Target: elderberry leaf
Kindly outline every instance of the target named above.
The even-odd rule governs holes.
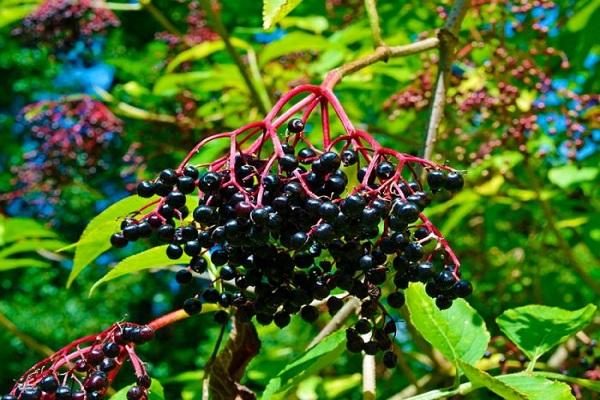
[[[100,255],[111,247],[110,240],[111,235],[119,230],[120,223],[123,218],[155,199],[156,198],[146,199],[134,195],[123,199],[113,204],[91,220],[84,230],[78,242],[63,248],[57,251],[63,251],[71,248],[75,248],[75,252],[72,269],[67,281],[67,287],[70,287],[74,280],[82,271],[87,266]]]
[[[271,28],[288,14],[301,3],[302,0],[263,0],[263,29],[269,29]]]
[[[102,284],[122,276],[132,273],[154,268],[161,268],[175,265],[179,265],[189,263],[190,257],[185,256],[178,260],[170,259],[166,254],[167,245],[162,246],[158,246],[126,258],[120,262],[92,286],[89,293],[91,296],[95,289]]]
[[[31,239],[32,238],[55,238],[57,237],[56,233],[46,227],[42,224],[32,219],[26,218],[14,218],[0,218],[0,246],[8,244],[15,241],[21,240],[25,238]]]
[[[289,53],[305,51],[318,51],[331,49],[335,49],[337,46],[323,37],[305,32],[292,32],[281,39],[271,43],[263,48],[259,56],[260,64],[264,65],[268,62]]]
[[[452,362],[463,361],[469,364],[473,364],[483,356],[487,348],[490,336],[483,319],[464,299],[455,299],[449,309],[441,311],[437,308],[433,299],[427,295],[423,283],[411,283],[409,287],[405,292],[407,305],[410,315],[411,322],[422,336]]]
[[[27,0],[11,1],[4,0],[0,2],[0,28],[10,24],[19,20],[23,18],[29,14],[40,2],[40,0]]]
[[[483,371],[476,368],[469,364],[459,361],[459,365],[471,383],[476,387],[484,387],[505,399],[510,400],[525,400],[529,398],[526,394]]]
[[[197,60],[205,58],[212,54],[225,49],[225,43],[221,40],[217,40],[215,41],[206,41],[199,44],[176,55],[172,61],[168,65],[166,69],[168,73],[172,72],[180,65],[185,62]],[[248,50],[252,47],[249,44],[242,40],[237,38],[231,38],[231,42],[233,46],[244,50]]]
[[[534,362],[543,354],[557,345],[565,341],[590,323],[596,311],[596,306],[590,304],[585,307],[574,311],[539,305],[530,305],[507,310],[495,320],[505,335]]]
[[[341,330],[328,336],[318,344],[308,350],[297,359],[289,364],[274,377],[270,379],[262,396],[262,400],[285,398],[285,394],[292,388],[312,374],[335,362],[344,351],[346,336],[345,331]]]
[[[148,400],[164,400],[165,398],[163,386],[161,384],[157,379],[153,378],[150,388],[148,390]],[[130,388],[135,385],[130,385],[123,388],[110,397],[110,400],[127,400],[127,393]]]
[[[499,376],[496,379],[500,381],[514,389],[526,395],[529,400],[568,400],[575,399],[571,392],[571,388],[567,384],[546,379],[542,377],[531,375],[524,373],[517,373],[519,374],[514,374]]]

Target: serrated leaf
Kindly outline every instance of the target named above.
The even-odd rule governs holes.
[[[490,375],[489,374],[474,367],[469,364],[459,361],[460,368],[462,369],[466,376],[473,385],[477,387],[484,387],[490,390],[504,399],[511,400],[527,400],[528,396],[514,388]]]
[[[104,283],[125,275],[149,269],[165,267],[189,263],[190,257],[185,256],[178,260],[170,259],[166,254],[167,244],[162,246],[156,247],[150,249],[126,258],[120,262],[103,277],[94,283],[90,290],[90,296],[97,287]]]
[[[507,310],[495,320],[503,333],[533,361],[537,360],[543,354],[557,345],[565,341],[571,336],[589,324],[593,317],[597,307],[590,304],[585,307],[574,311],[570,311],[559,308],[539,305],[530,305]]]
[[[521,373],[523,374],[515,374],[498,376],[497,380],[526,395],[526,398],[532,400],[574,400],[575,398],[571,392],[571,388],[566,384],[559,382],[549,380],[542,377]]]
[[[148,400],[165,400],[164,394],[164,390],[160,382],[153,378],[151,385],[148,391]],[[134,386],[133,384],[123,388],[110,397],[110,400],[127,400],[127,393],[130,388]]]
[[[344,331],[339,331],[327,337],[318,344],[307,351],[297,359],[286,366],[285,368],[269,381],[262,397],[263,400],[284,398],[286,392],[296,385],[301,381],[311,374],[333,363],[345,349],[345,343],[346,337]]]
[[[214,41],[206,41],[192,47],[176,55],[171,62],[167,65],[166,70],[168,73],[172,72],[180,65],[185,62],[203,59],[221,50],[225,49],[225,43],[221,40]],[[239,48],[247,50],[251,46],[243,40],[236,38],[230,38],[232,45]]]
[[[321,36],[316,35],[304,32],[292,32],[281,39],[271,43],[264,47],[259,56],[259,60],[262,65],[281,56],[294,52],[303,51],[318,51],[330,49],[334,49],[338,46],[330,42]]]
[[[302,0],[263,0],[263,25],[264,29],[268,29],[272,28],[275,24],[281,20],[300,4]]]
[[[110,236],[114,233],[119,230],[120,221],[126,216],[152,201],[154,199],[146,199],[133,195],[115,203],[91,220],[84,230],[78,242],[61,249],[63,251],[75,247],[75,252],[72,269],[68,278],[67,287],[70,287],[73,282],[83,269],[101,254],[110,248]]]
[[[485,354],[490,337],[482,317],[464,299],[456,299],[450,309],[440,311],[434,302],[426,293],[423,283],[411,283],[409,287],[405,292],[406,296],[406,302],[410,315],[410,320],[417,330],[428,342],[442,353],[446,358],[455,363],[459,360],[472,364],[479,360]]]

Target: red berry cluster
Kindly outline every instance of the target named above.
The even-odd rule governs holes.
[[[143,197],[161,196],[122,223],[122,229],[111,237],[112,246],[123,247],[132,241],[155,234],[168,244],[165,254],[175,261],[185,256],[185,266],[176,273],[177,282],[188,285],[209,270],[213,273],[211,286],[185,302],[184,309],[190,314],[200,312],[203,302],[217,303],[226,308],[232,307],[238,319],[285,327],[296,312],[311,323],[319,317],[318,303],[326,303],[331,314],[336,313],[350,294],[361,300],[360,321],[348,333],[348,350],[372,353],[385,350],[384,362],[388,366],[396,365],[389,335],[395,333],[395,323],[383,304],[383,287],[387,280],[394,288],[387,298],[389,307],[398,308],[404,304],[403,291],[412,280],[426,283],[427,292],[441,309],[449,308],[455,298],[468,296],[472,290],[470,283],[460,278],[459,261],[443,236],[422,212],[439,191],[455,192],[463,187],[463,176],[449,167],[383,147],[370,135],[354,127],[331,90],[303,84],[285,95],[263,121],[251,123],[236,130],[207,137],[196,146],[177,168],[163,170],[156,180],[140,182],[137,193]],[[191,158],[207,144],[218,139],[230,140],[229,152],[206,166],[190,165]],[[330,123],[330,107],[334,111],[344,132],[333,138]],[[312,114],[320,114],[320,131],[307,129]],[[196,191],[195,209],[189,211],[187,197]],[[227,314],[223,310],[214,317],[221,323],[227,322]],[[427,186],[421,181],[418,169],[427,169]],[[295,104],[290,101],[298,95],[306,95]],[[369,333],[367,342],[361,336]]]
[[[9,394],[0,397],[1,400],[96,400],[105,399],[107,390],[124,364],[129,361],[133,367],[137,384],[128,390],[127,400],[147,400],[151,380],[144,365],[135,352],[136,345],[146,343],[154,338],[155,332],[153,328],[147,325],[138,325],[130,323],[116,323],[101,333],[78,339],[28,370],[16,383]]]
[[[31,104],[22,110],[17,121],[28,134],[25,145],[34,149],[24,154],[24,163],[14,169],[15,176],[14,181],[16,191],[0,198],[0,200],[6,201],[33,190],[38,190],[48,193],[58,190],[61,183],[73,180],[75,176],[90,175],[109,168],[106,150],[116,142],[122,131],[122,122],[113,115],[103,104],[88,97],[70,101],[43,101]]]
[[[87,42],[97,35],[104,35],[108,29],[119,25],[119,20],[113,12],[104,6],[102,0],[45,0],[35,11],[24,19],[22,25],[14,30],[15,34],[23,36],[33,43],[42,43],[62,51],[67,51],[73,48],[74,44],[79,41]]]
[[[167,32],[161,32],[157,34],[157,38],[166,42],[170,47],[174,48],[183,43],[184,44],[189,47],[206,41],[213,41],[219,39],[219,35],[209,27],[207,22],[205,13],[198,0],[193,0],[188,3],[189,12],[186,18],[187,26],[187,30],[183,37]],[[213,8],[216,12],[219,7],[218,2],[212,2]]]

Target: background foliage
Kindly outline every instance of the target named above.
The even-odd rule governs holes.
[[[258,99],[253,96],[218,36],[211,28],[196,2],[156,0],[149,9],[134,2],[117,4],[128,10],[114,10],[121,24],[91,38],[94,43],[59,51],[52,43],[34,42],[15,32],[37,1],[0,0],[0,174],[0,248],[22,242],[19,251],[0,256],[0,336],[7,345],[0,347],[0,376],[3,389],[46,352],[121,319],[143,322],[179,306],[184,297],[168,269],[128,275],[99,286],[89,298],[89,289],[127,251],[103,253],[68,289],[64,287],[73,264],[71,252],[54,253],[56,249],[77,239],[91,218],[133,190],[132,184],[178,162],[200,137],[260,118],[264,108],[293,85],[320,82],[327,71],[372,50],[372,36],[361,2],[348,0],[305,0],[286,16],[267,8],[265,22],[274,27],[264,31],[262,3],[254,1],[227,1],[219,6],[221,17],[258,89]],[[469,303],[481,315],[493,339],[511,316],[503,310],[535,303],[575,310],[600,300],[600,227],[598,61],[600,57],[599,2],[560,0],[553,3],[542,1],[530,9],[517,9],[530,2],[486,2],[468,12],[459,37],[459,53],[452,69],[452,86],[434,158],[468,172],[465,191],[427,213],[450,240],[464,267],[463,274],[476,285]],[[435,75],[435,52],[378,63],[345,79],[335,91],[353,119],[372,133],[385,145],[409,153],[421,153]],[[90,170],[75,162],[66,173],[46,169],[40,181],[30,177],[35,164],[47,162],[30,157],[35,145],[31,118],[21,110],[28,104],[86,94],[107,105],[124,126],[101,150],[105,167]],[[163,384],[167,398],[198,398],[202,373],[218,331],[210,316],[198,316],[160,333],[156,344],[141,350],[153,376]],[[259,328],[263,351],[251,362],[243,383],[256,392],[275,393],[273,378],[300,355],[326,319],[313,326],[295,320],[282,332],[272,326]],[[298,398],[360,398],[360,360],[333,342],[313,375],[306,374],[289,388]],[[446,1],[378,1],[384,39],[391,45],[406,44],[442,25]],[[453,377],[439,373],[431,380],[434,365],[422,360],[428,347],[402,319],[397,340],[406,358],[406,367],[378,373],[385,382],[378,387],[381,398],[391,397],[416,380],[429,376],[428,387],[450,386]],[[510,62],[500,49],[518,61],[531,60],[532,76],[512,76]],[[570,375],[581,376],[586,367],[574,353],[575,339],[565,345],[576,364],[563,364]],[[505,366],[492,356],[490,370],[505,370]],[[504,338],[496,338],[490,351],[501,352]],[[200,155],[208,159],[222,150],[218,145]],[[588,329],[588,337],[597,338],[598,319]],[[479,372],[460,366],[473,383]],[[157,9],[170,22],[166,25],[152,15]],[[551,365],[552,352],[540,356]],[[584,390],[581,399],[598,396]],[[504,104],[485,103],[495,96]],[[532,116],[538,120],[527,126],[524,121]],[[167,31],[171,23],[181,36]],[[459,358],[455,364],[479,360]],[[479,390],[471,398],[488,396]],[[538,350],[520,347],[525,354]],[[80,155],[80,146],[68,150]]]

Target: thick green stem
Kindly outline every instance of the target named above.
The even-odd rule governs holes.
[[[597,296],[600,296],[600,284],[595,279],[591,277],[576,257],[570,245],[562,233],[557,226],[555,213],[550,202],[541,195],[542,191],[542,184],[529,163],[529,159],[525,159],[525,171],[529,181],[533,189],[537,195],[537,199],[545,218],[549,232],[555,237],[558,246],[568,264],[590,288],[594,291]]]
[[[199,0],[213,28],[223,41],[227,50],[237,67],[246,85],[255,104],[263,114],[268,114],[269,106],[260,95],[247,67],[244,63],[241,57],[233,45],[229,34],[221,20],[219,15],[213,9],[211,0]]]

